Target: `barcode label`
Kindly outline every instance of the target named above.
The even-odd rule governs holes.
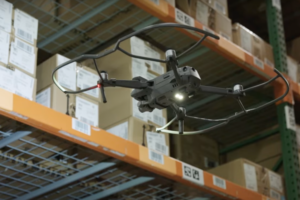
[[[190,181],[195,183],[199,185],[204,185],[204,179],[203,172],[202,170],[187,164],[186,163],[182,163],[182,168],[183,178]]]
[[[186,14],[180,10],[175,8],[175,20],[179,23],[191,26],[195,27],[194,26],[194,19]]]
[[[159,0],[150,0],[153,2],[157,5],[159,5]]]
[[[215,176],[213,176],[213,183],[214,185],[223,189],[226,189],[226,181],[225,180]]]
[[[274,68],[274,63],[269,60],[266,58],[264,60],[266,64],[273,68]]]
[[[165,121],[164,117],[156,115],[157,114],[153,114],[153,122],[158,125],[161,126],[165,125]]]
[[[270,190],[270,197],[277,200],[281,200],[281,195],[277,192],[273,190]]]
[[[226,10],[224,6],[217,1],[215,1],[214,6],[216,10],[224,14],[226,14]]]
[[[91,125],[94,126],[94,122],[85,118],[85,117],[80,116],[80,121],[82,121],[83,122]]]
[[[264,64],[261,60],[256,57],[253,57],[254,61],[254,64],[262,69],[264,69]]]
[[[153,161],[157,162],[161,164],[164,164],[164,158],[162,154],[155,152],[149,149],[149,159]]]
[[[18,28],[17,31],[17,36],[25,40],[31,42],[29,43],[33,43],[33,38],[31,34],[23,30]]]
[[[73,129],[88,135],[91,135],[91,130],[90,125],[80,121],[76,119],[72,118],[72,127]]]
[[[281,10],[281,4],[280,0],[272,0],[272,3],[273,7],[277,8],[280,12]]]
[[[160,143],[157,143],[156,141],[155,146],[155,150],[165,155],[168,155],[168,146],[164,145]]]
[[[19,40],[16,40],[17,47],[18,47],[24,51],[29,52],[27,53],[33,54],[33,47],[27,44],[26,43]]]
[[[215,34],[215,32],[214,31],[210,29],[205,26],[203,26],[203,30],[213,34]]]

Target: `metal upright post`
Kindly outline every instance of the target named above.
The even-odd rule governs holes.
[[[296,138],[295,125],[295,121],[293,117],[293,105],[285,102],[277,106],[277,110],[279,122],[279,129],[281,137],[282,145],[282,154],[284,170],[284,174],[286,186],[287,200],[300,200],[300,172],[298,154]],[[287,73],[286,47],[285,42],[283,23],[282,17],[281,10],[280,0],[266,0],[267,6],[267,14],[269,34],[270,42],[273,47],[274,56],[275,62],[275,67],[282,72]]]

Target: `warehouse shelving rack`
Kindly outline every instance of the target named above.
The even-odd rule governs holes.
[[[270,199],[260,194],[251,191],[201,170],[169,157],[163,156],[163,164],[152,160],[148,159],[150,151],[146,148],[108,133],[98,128],[92,127],[89,135],[72,129],[72,117],[59,113],[6,91],[0,89],[0,113],[8,127],[12,123],[14,128],[1,132],[0,146],[2,150],[0,154],[1,164],[1,199],[29,199],[33,198],[44,199],[99,199],[103,198],[112,199],[175,199]],[[98,4],[93,6],[83,3],[82,6],[92,11],[85,13],[73,13],[69,9],[65,15],[71,14],[70,21],[65,21],[62,17],[53,19],[54,8],[47,7],[51,2],[57,5],[54,0],[40,1],[41,6],[35,1],[11,1],[15,6],[39,18],[40,22],[38,47],[50,53],[61,53],[69,57],[73,57],[85,52],[97,52],[113,43],[114,39],[133,30],[158,22],[169,22],[188,23],[176,18],[177,9],[162,0],[96,1],[90,2]],[[204,83],[229,85],[245,79],[244,85],[249,85],[266,80],[275,75],[272,67],[265,64],[263,67],[256,65],[253,57],[231,42],[221,37],[220,41],[208,40],[192,54],[183,58],[179,64],[191,64],[199,67],[203,72],[202,77],[209,77],[209,81]],[[231,138],[241,139],[250,132],[254,133],[278,124],[269,134],[279,131],[283,142],[283,159],[287,188],[288,199],[299,199],[299,168],[297,152],[295,145],[295,131],[289,130],[285,107],[289,106],[292,110],[293,101],[300,101],[300,86],[287,77],[291,86],[291,93],[277,106],[270,107],[263,112],[269,112],[269,117],[249,114],[247,118],[260,118],[261,123],[248,130],[244,129],[244,135],[233,135],[219,137],[228,143],[236,142]],[[283,30],[280,11],[273,7],[271,0],[267,0],[269,30],[274,51],[276,68],[283,72],[286,67]],[[182,51],[202,36],[187,31],[173,30],[162,32],[151,32],[144,37],[164,47],[174,44],[175,48]],[[220,101],[218,96],[207,97],[202,95],[201,101],[192,102],[188,110],[193,112],[209,113],[203,109],[203,105]],[[107,28],[105,33],[100,32],[94,35],[89,32],[100,24],[104,26],[117,17],[122,17],[121,22]],[[275,91],[275,96],[281,95],[284,90],[282,81],[277,81],[272,87],[262,90],[266,95]],[[274,97],[271,94],[249,99],[246,105],[253,106]],[[48,139],[37,142],[26,137],[36,133],[36,131],[46,135]],[[200,176],[196,178],[187,178],[184,171],[185,166],[196,171]],[[189,24],[198,28],[205,28],[202,24],[190,18]],[[92,19],[98,13],[103,11],[103,19],[96,23]],[[229,109],[223,110],[219,114],[227,114],[231,108],[226,101],[221,104]],[[60,145],[53,145],[49,147],[50,141],[67,146],[62,151],[57,149]],[[108,8],[117,10],[109,15],[105,15]],[[221,136],[220,132],[212,132],[212,136]],[[122,13],[130,13],[130,17],[124,17]],[[69,154],[76,147],[77,153]],[[226,75],[215,73],[216,69]],[[209,69],[204,68],[209,65],[214,66]],[[242,127],[245,120],[239,121]],[[216,184],[216,179],[220,181],[221,185]],[[132,26],[125,28],[127,22]],[[29,144],[30,148],[21,148]],[[88,152],[82,156],[79,152]],[[43,149],[36,153],[35,149]],[[44,158],[43,153],[50,156]],[[207,125],[199,124],[202,128]],[[267,120],[271,122],[265,126]],[[237,128],[237,124],[230,126]]]

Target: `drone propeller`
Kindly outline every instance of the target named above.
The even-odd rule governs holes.
[[[173,23],[163,23],[149,26],[119,39],[113,49],[111,49],[99,54],[93,54],[82,55],[76,58],[70,60],[60,65],[53,71],[52,78],[57,87],[66,94],[75,94],[98,88],[100,88],[102,96],[103,103],[107,102],[104,87],[122,87],[135,89],[130,95],[139,102],[137,106],[141,112],[151,112],[155,109],[163,109],[169,107],[173,109],[176,115],[172,120],[162,127],[155,130],[161,132],[173,134],[197,134],[206,132],[228,124],[231,120],[248,113],[253,112],[270,105],[282,99],[288,94],[289,88],[289,83],[279,71],[274,69],[277,76],[265,82],[255,86],[244,89],[242,85],[236,85],[232,88],[223,88],[201,85],[201,79],[198,73],[194,68],[185,66],[179,68],[178,59],[196,47],[208,37],[219,39],[219,37],[210,33],[194,27]],[[167,28],[165,27],[181,28],[197,32],[203,35],[201,39],[178,56],[176,55],[176,51],[172,49],[166,50],[166,59],[158,59],[135,55],[128,52],[120,47],[121,42],[146,31],[157,28]],[[104,71],[100,72],[95,60],[117,51],[118,50],[131,57],[141,59],[157,62],[166,63],[167,67],[172,70],[152,80],[148,80],[142,77],[135,77],[131,80],[123,80],[109,79],[108,74]],[[184,98],[184,96],[191,96],[198,93],[205,93],[216,94],[226,96],[233,96],[237,101],[242,110],[226,118],[220,119],[212,119],[190,116],[186,114],[186,109],[177,105],[179,100]],[[68,91],[59,84],[55,77],[56,71],[70,63],[83,61],[87,59],[93,59],[99,78],[97,85],[77,91]],[[244,97],[246,92],[253,90],[266,85],[276,80],[278,78],[283,79],[287,87],[285,93],[281,96],[271,101],[252,109],[245,109],[240,97]],[[184,132],[184,122],[185,118],[211,122],[219,122],[215,125],[206,129]],[[178,131],[165,129],[177,119],[179,123]]]

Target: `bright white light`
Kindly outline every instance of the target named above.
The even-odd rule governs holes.
[[[176,98],[179,100],[183,100],[184,96],[182,94],[176,93],[175,95],[175,99]]]

